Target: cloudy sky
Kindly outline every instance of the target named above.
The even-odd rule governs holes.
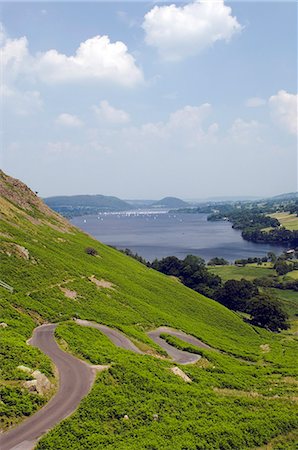
[[[1,168],[13,176],[20,178],[43,196],[83,193],[97,193],[128,198],[159,198],[169,194],[190,199],[214,196],[265,196],[297,190],[297,31],[295,2],[239,2],[210,1],[171,4],[150,2],[70,3],[2,3],[0,36],[1,58]]]

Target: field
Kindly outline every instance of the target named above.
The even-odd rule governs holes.
[[[298,278],[298,270],[293,270],[295,271],[288,272],[284,277],[284,279],[288,279],[297,280]]]
[[[298,217],[294,214],[290,214],[286,212],[280,212],[272,214],[269,216],[275,218],[281,223],[281,225],[288,229],[292,231],[294,230],[298,230]]]
[[[255,264],[250,264],[243,267],[234,265],[220,266],[210,266],[209,270],[213,273],[221,277],[223,281],[228,281],[226,280],[232,279],[239,280],[243,278],[252,281],[257,278],[268,276],[277,276],[276,271],[271,267],[270,263],[268,264],[263,264],[262,266],[258,266]]]
[[[35,326],[45,322],[59,322],[56,335],[62,347],[93,364],[109,363],[111,368],[98,375],[93,389],[80,405],[77,411],[47,434],[38,444],[38,449],[151,449],[185,450],[200,449],[246,449],[263,445],[275,438],[286,439],[288,449],[295,449],[287,437],[298,425],[296,380],[298,351],[297,338],[293,335],[279,335],[248,325],[238,315],[212,300],[194,292],[175,280],[144,266],[133,259],[94,240],[54,215],[37,201],[35,197],[21,185],[12,184],[0,178],[1,189],[11,199],[0,198],[1,214],[0,237],[1,279],[15,288],[13,295],[0,287],[1,311],[0,321],[6,325],[0,328],[2,360],[1,365],[1,389],[2,393],[1,414],[3,428],[28,416],[47,401],[47,397],[29,393],[23,386],[23,381],[31,376],[18,369],[21,364],[39,370],[53,380],[54,372],[49,360],[42,353],[25,344]],[[163,325],[170,326],[195,336],[211,346],[213,350],[200,350],[203,358],[195,364],[181,367],[193,382],[186,383],[168,370],[174,364],[164,357],[164,353],[148,336],[146,331]],[[81,327],[72,322],[73,317],[90,320],[120,329],[149,354],[140,356],[118,349],[98,330]],[[253,270],[273,270],[254,266]],[[86,252],[87,247],[94,250],[93,255]],[[9,186],[9,194],[5,189],[7,182]]]
[[[226,266],[214,266],[209,268],[210,271],[215,274],[220,276],[224,282],[230,279],[240,280],[243,278],[252,281],[258,278],[278,275],[272,267],[272,263],[268,263],[262,263],[262,265],[252,264],[247,265],[244,267],[234,265]],[[265,293],[268,292],[271,296],[277,300],[289,317],[290,333],[296,333],[298,330],[298,295],[296,291],[271,288],[264,288],[260,289]],[[278,278],[281,280],[288,281],[297,279],[298,275],[298,270],[287,273],[287,274]]]

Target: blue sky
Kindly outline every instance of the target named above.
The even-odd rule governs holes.
[[[239,2],[227,3],[211,1],[175,4],[146,2],[74,3],[2,3],[0,40],[3,70],[1,85],[1,111],[3,115],[1,151],[1,167],[10,174],[22,179],[42,195],[86,193],[99,193],[127,198],[158,198],[169,194],[187,198],[205,198],[211,196],[262,196],[297,190],[297,43],[296,4],[289,2]]]

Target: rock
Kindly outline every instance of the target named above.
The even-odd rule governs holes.
[[[37,387],[37,380],[28,380],[23,383],[23,386],[28,389],[29,392],[38,392]]]
[[[23,386],[26,388],[31,392],[36,392],[41,395],[45,395],[52,387],[52,385],[48,378],[42,373],[38,370],[33,371],[29,368],[21,365],[21,366],[16,367],[19,369],[29,374],[35,379],[32,380],[24,381]]]
[[[16,244],[15,243],[15,247],[17,251],[17,252],[21,258],[26,259],[24,260],[29,260],[30,257],[28,249],[27,249],[24,247],[20,245]]]
[[[32,375],[35,379],[36,383],[36,388],[37,392],[41,395],[45,395],[52,387],[52,385],[48,378],[42,373],[38,370],[37,370],[33,372]]]
[[[178,367],[176,366],[170,369],[175,375],[176,375],[183,379],[184,381],[189,383],[193,381]]]
[[[3,322],[0,323],[0,328],[5,328],[9,325],[7,323]]]
[[[268,353],[270,351],[270,347],[269,344],[261,344],[260,346],[260,350],[264,353]]]

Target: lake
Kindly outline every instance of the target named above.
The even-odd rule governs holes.
[[[93,216],[74,217],[71,222],[103,243],[122,249],[128,248],[150,261],[172,255],[182,258],[188,254],[192,254],[202,257],[207,261],[216,256],[225,258],[232,263],[236,259],[252,257],[261,257],[272,251],[278,254],[283,251],[284,247],[265,244],[257,244],[243,240],[240,231],[234,230],[229,222],[207,222],[207,214],[175,214],[164,212],[143,211],[130,213],[106,213]]]

